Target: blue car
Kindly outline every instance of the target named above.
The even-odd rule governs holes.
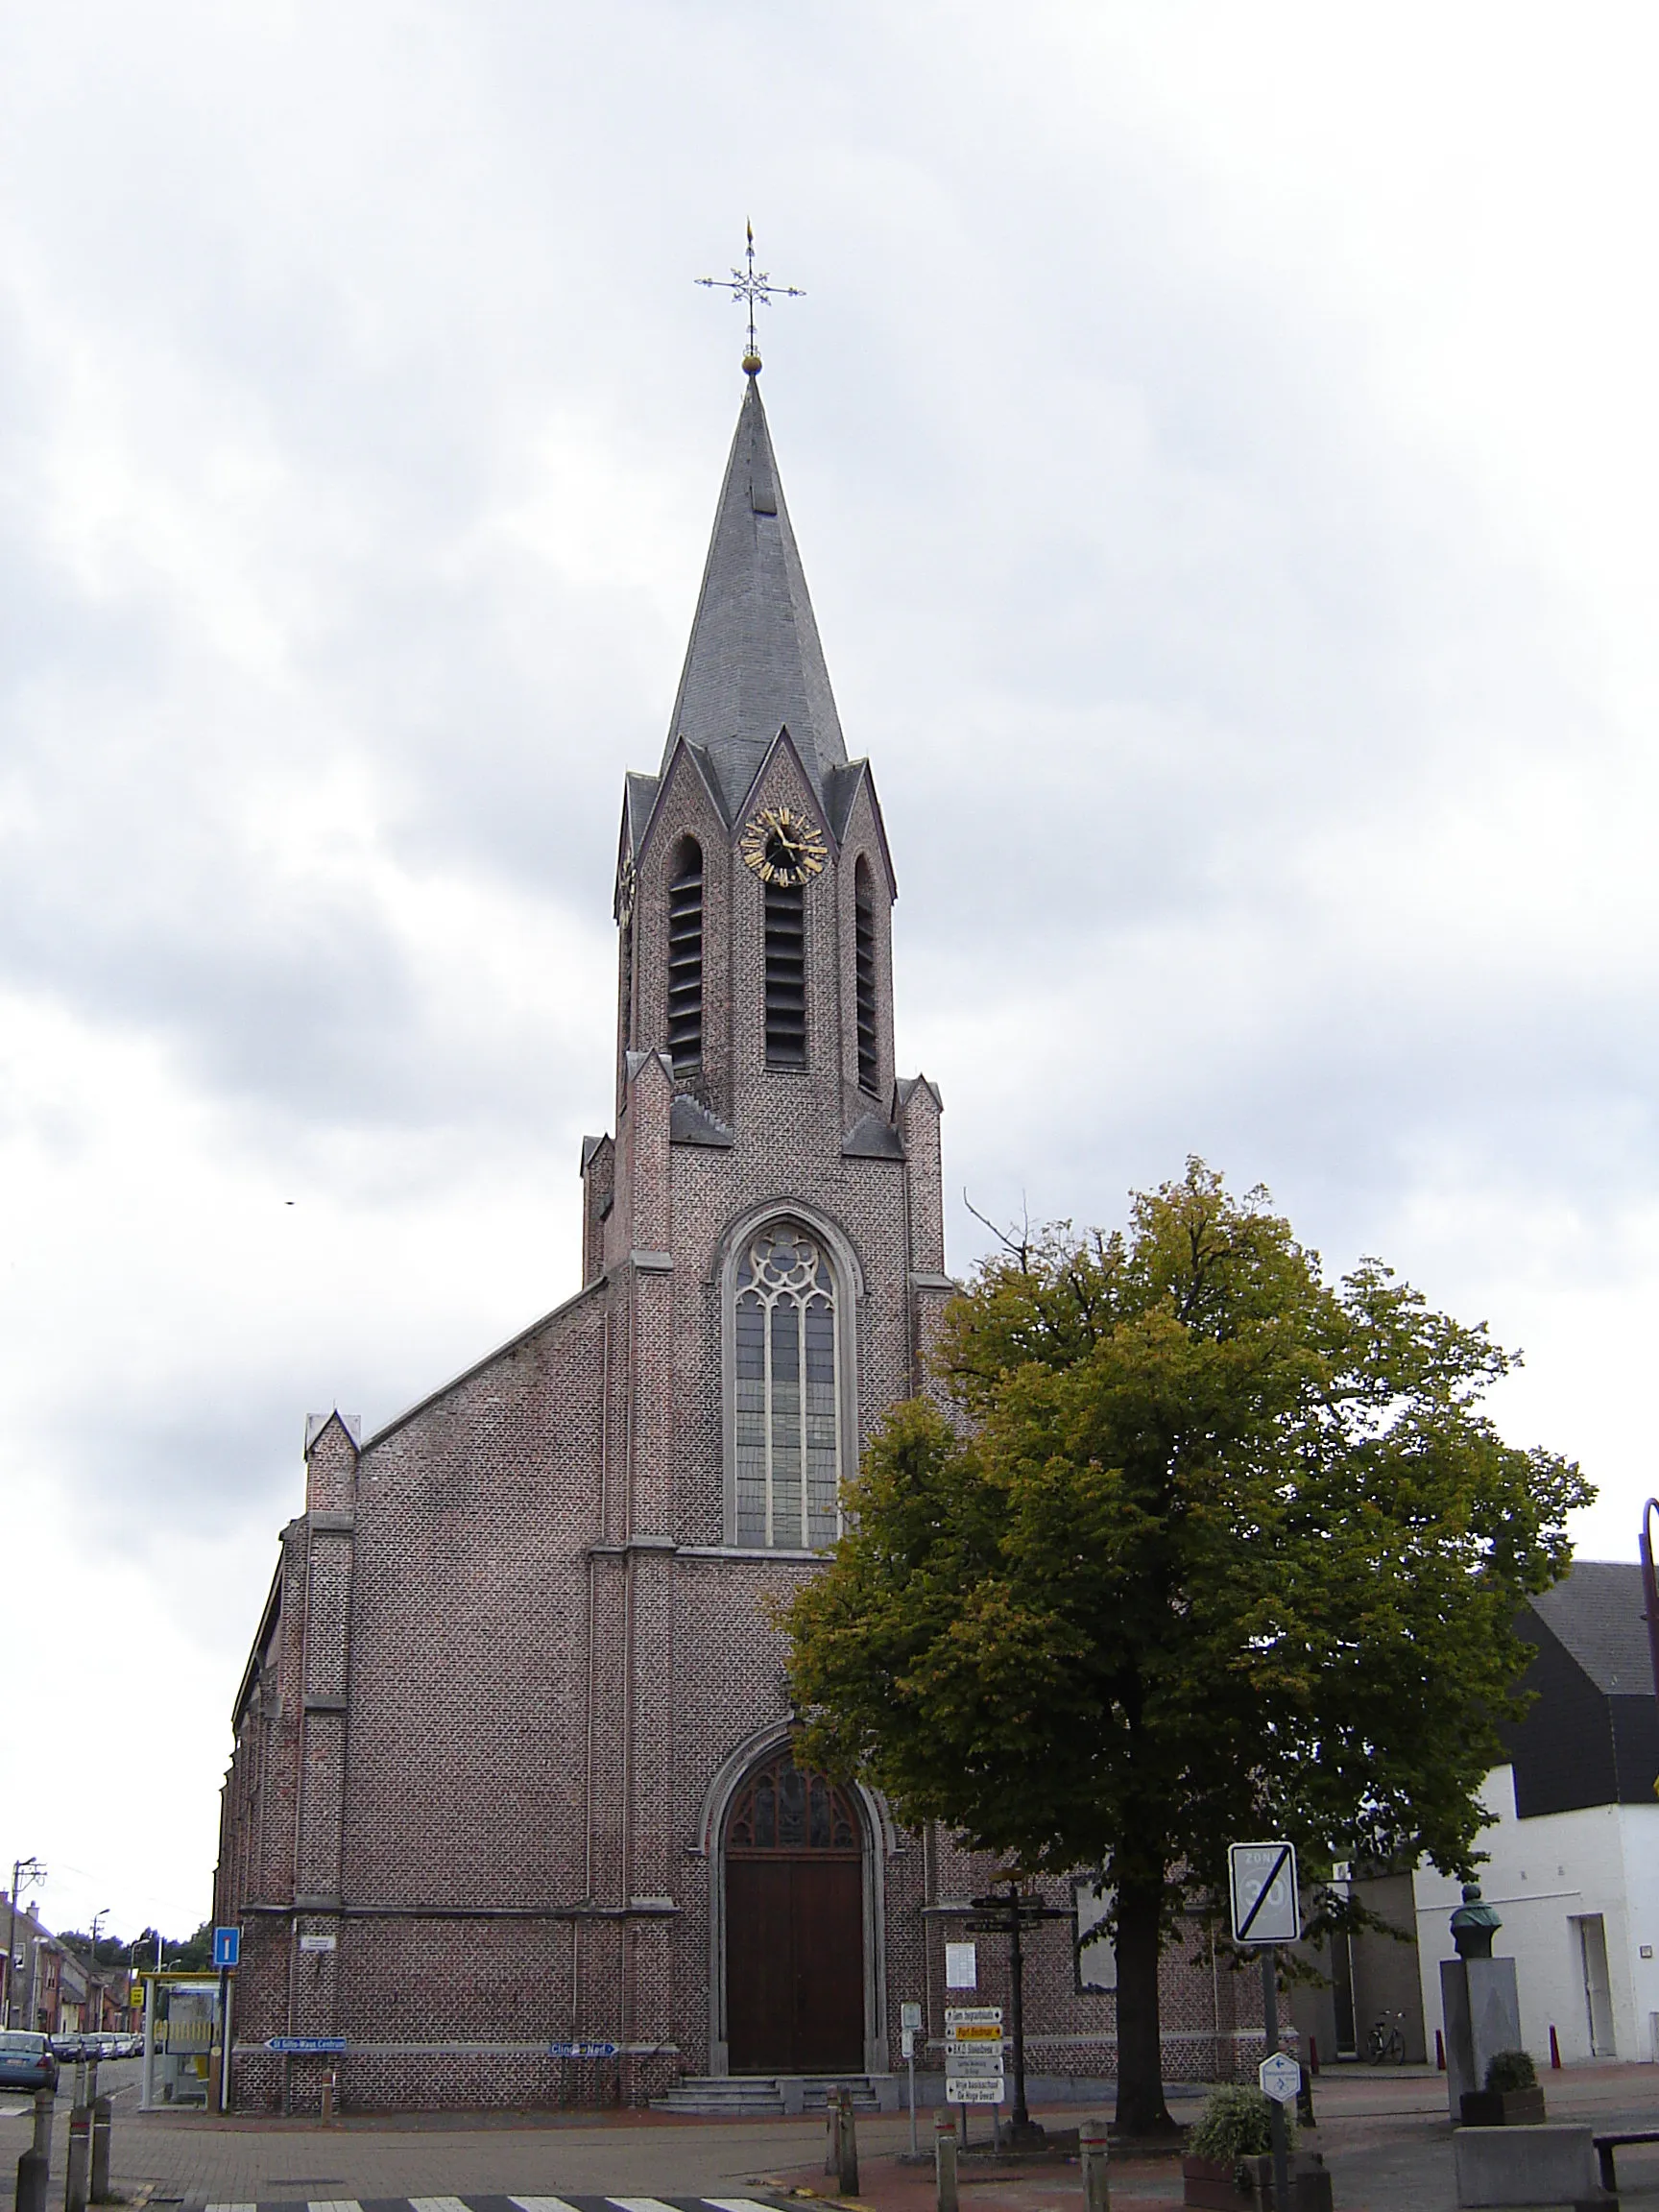
[[[36,2091],[42,2088],[57,2089],[59,2067],[48,2037],[42,2033],[23,2031],[0,2030],[0,2087]]]

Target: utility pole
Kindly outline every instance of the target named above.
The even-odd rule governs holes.
[[[32,1887],[44,1882],[46,1870],[34,1856],[14,1862],[10,1897],[10,1927],[6,1960],[5,2001],[2,2024],[8,2027],[20,2025],[13,2017],[15,1994],[17,1906],[20,1887],[26,1879]]]
[[[93,2014],[92,2029],[94,2034],[102,2031],[101,2007],[94,1992],[102,1986],[96,1982],[97,1966],[97,1946],[99,1938],[99,1923],[109,1916],[109,1908],[99,1909],[92,1918],[88,1961],[87,1984],[87,2003]]]

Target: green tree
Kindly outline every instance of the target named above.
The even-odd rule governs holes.
[[[1097,1867],[1116,1894],[1119,2125],[1138,2134],[1169,2126],[1161,2081],[1157,1962],[1187,1907],[1214,1911],[1229,1840],[1285,1833],[1313,1856],[1428,1859],[1454,1875],[1471,1872],[1482,1815],[1475,1792],[1500,1748],[1527,1649],[1513,1627],[1520,1601],[1559,1578],[1571,1558],[1562,1517],[1594,1495],[1574,1464],[1501,1441],[1480,1400],[1513,1362],[1484,1332],[1453,1322],[1374,1261],[1333,1286],[1259,1190],[1238,1200],[1200,1161],[1181,1180],[1135,1197],[1126,1233],[1073,1235],[1066,1224],[987,1262],[949,1312],[937,1371],[956,1416],[925,1398],[894,1407],[869,1448],[834,1560],[789,1605],[792,1686],[807,1723],[805,1754],[878,1785],[908,1824],[937,1819],[1021,1873]]]

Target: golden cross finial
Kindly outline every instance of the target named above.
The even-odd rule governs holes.
[[[747,302],[748,315],[747,348],[742,364],[745,373],[752,376],[757,374],[761,367],[757,341],[756,305],[769,305],[775,297],[805,297],[804,290],[791,286],[772,285],[767,271],[756,271],[753,228],[751,222],[747,224],[746,267],[733,267],[731,279],[700,278],[693,280],[706,287],[727,289],[738,302]]]

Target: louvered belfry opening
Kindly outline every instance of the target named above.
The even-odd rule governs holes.
[[[695,1073],[701,1066],[703,1034],[703,945],[704,868],[701,848],[688,837],[678,852],[668,897],[668,1039],[670,1055],[676,1075]]]
[[[862,1091],[876,1095],[878,1083],[878,1046],[876,921],[871,874],[867,861],[861,856],[856,865],[854,884],[854,952],[858,1081]]]
[[[805,972],[804,886],[774,881],[764,884],[765,1035],[767,1065],[774,1067],[804,1067],[805,1063]]]

